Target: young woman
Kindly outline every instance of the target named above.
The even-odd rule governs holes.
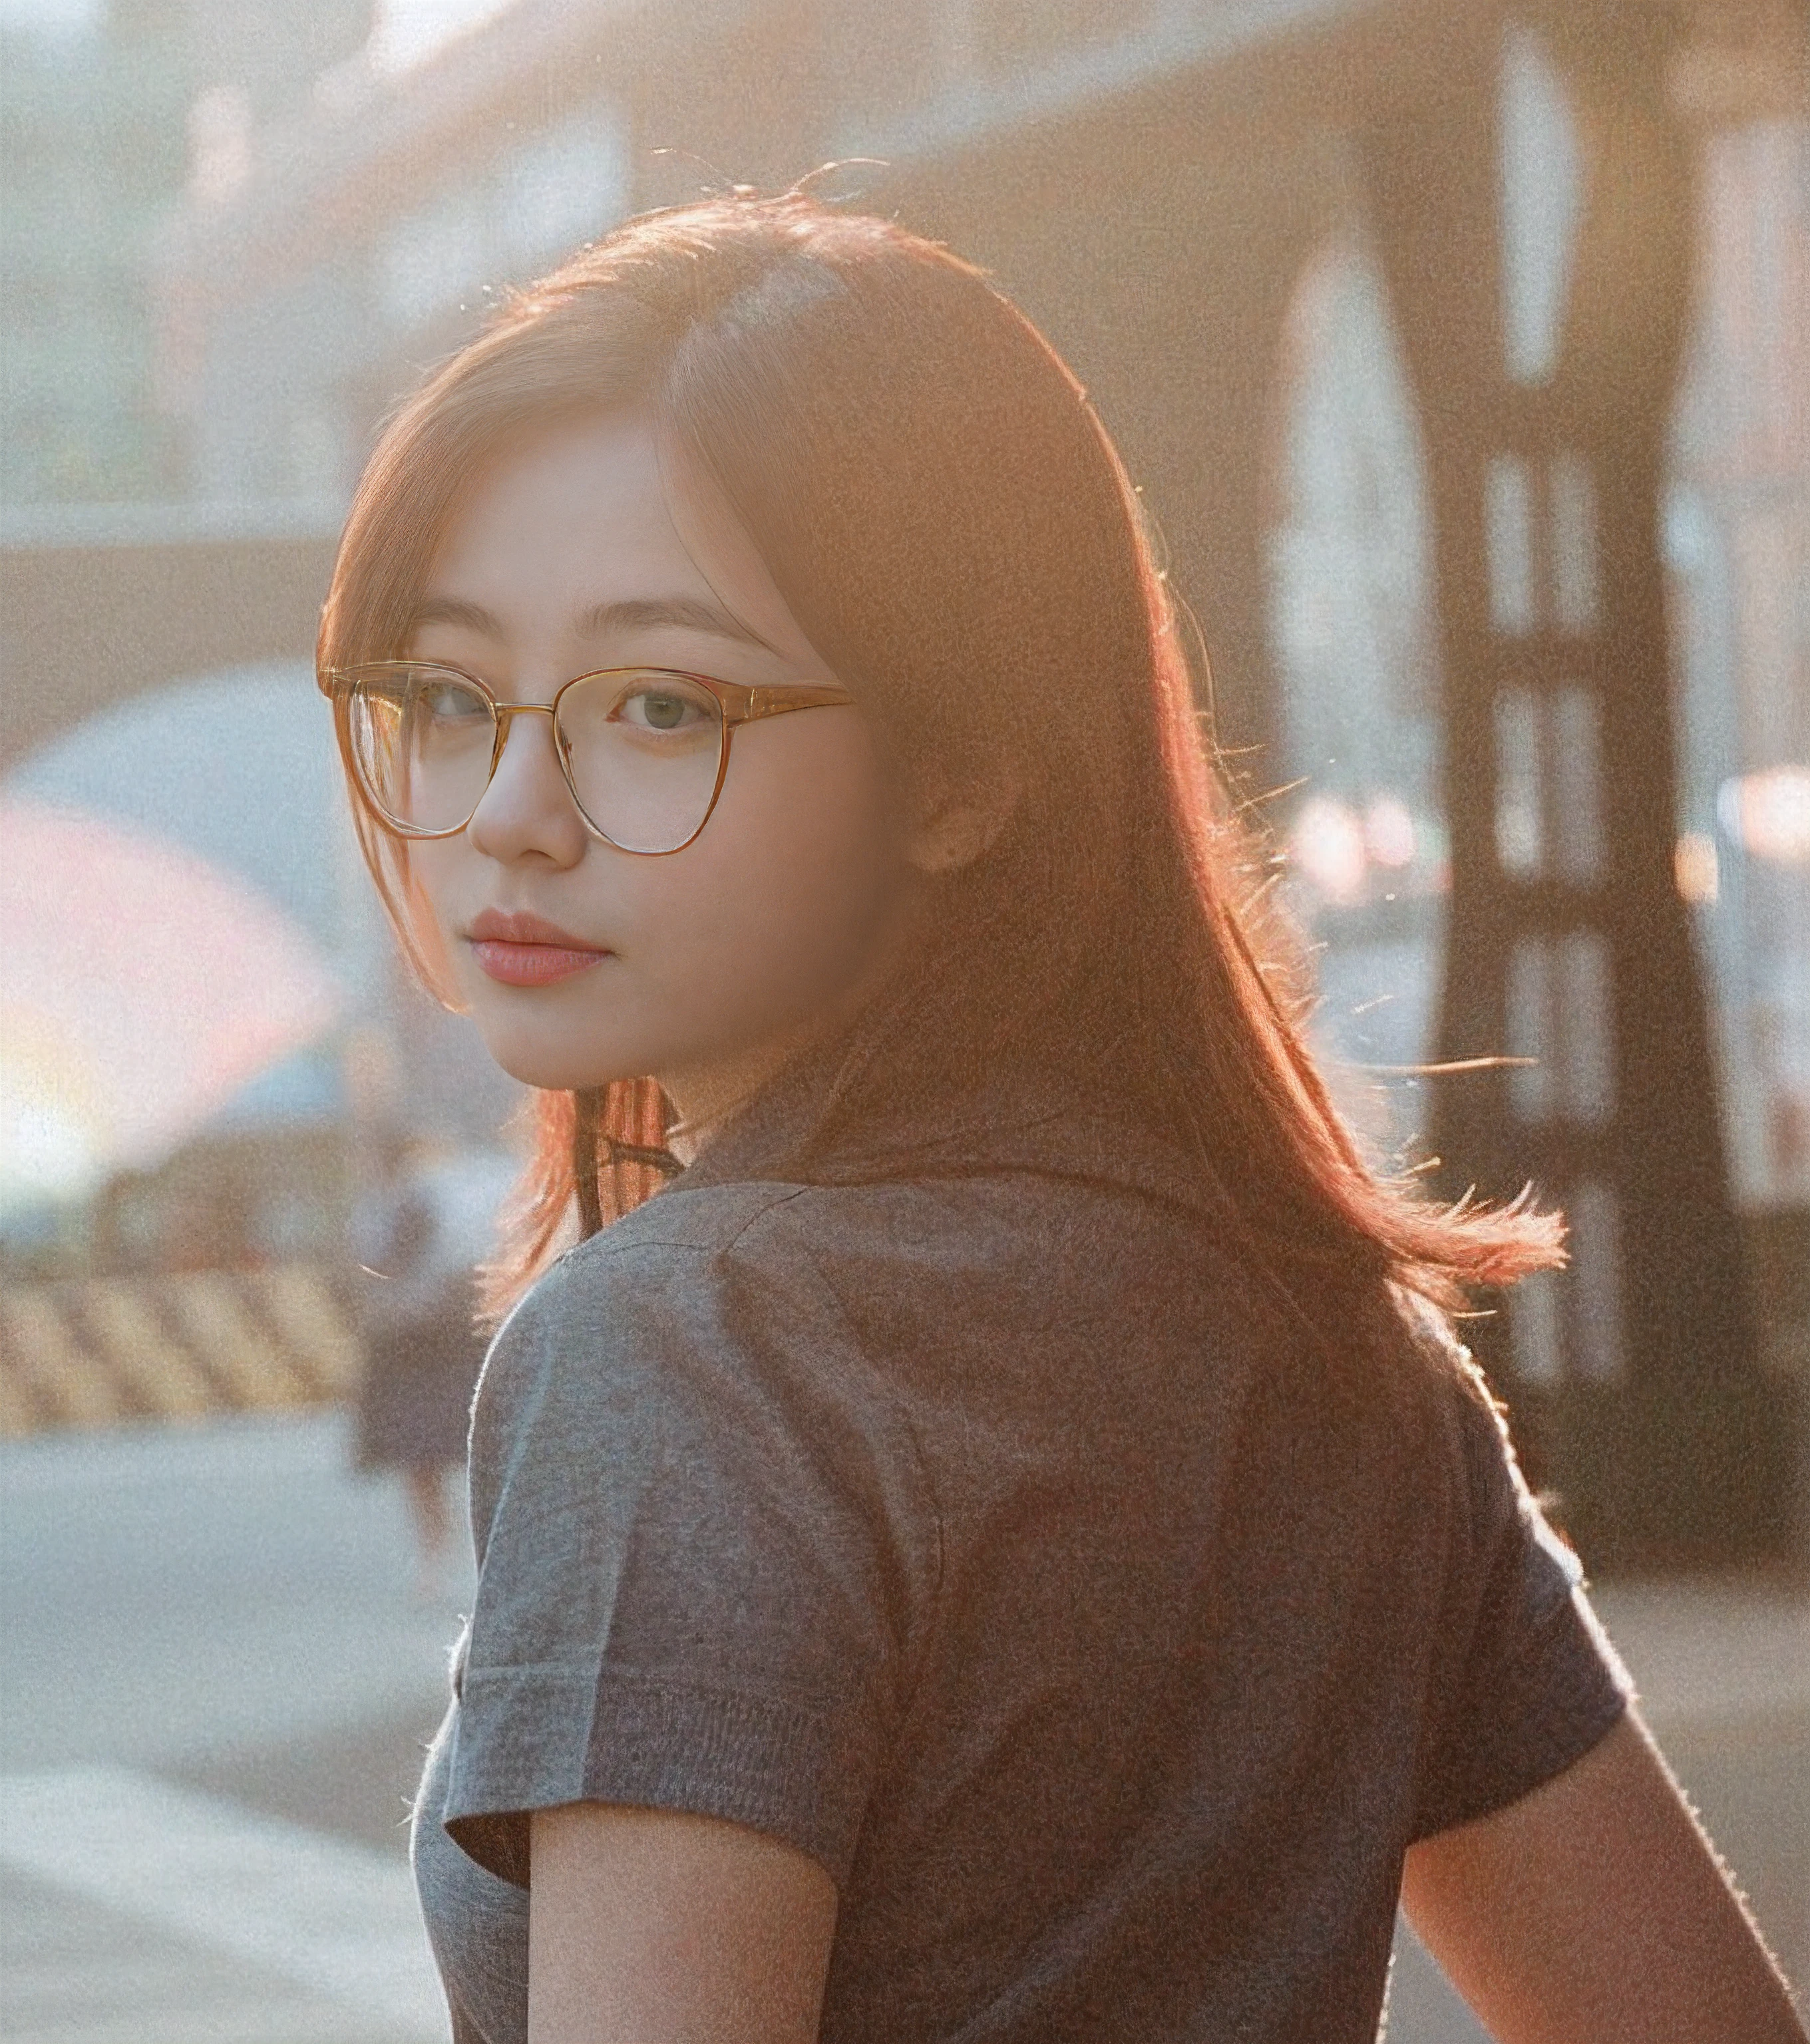
[[[423,973],[540,1098],[542,1139],[473,1420],[471,1483],[482,1579],[415,1820],[417,1876],[459,2037],[495,2044],[738,2040],[1371,2039],[1398,1897],[1501,2039],[1765,2040],[1799,2034],[1782,1985],[1629,1705],[1629,1689],[1446,1315],[1467,1293],[1555,1261],[1558,1223],[1526,1211],[1446,1212],[1367,1169],[1326,1099],[1253,859],[1205,759],[1182,645],[1124,473],[1084,394],[1032,328],[970,267],[898,229],[790,197],[732,198],[636,221],[514,303],[390,425],[359,488],[327,607],[320,654],[374,873]]]

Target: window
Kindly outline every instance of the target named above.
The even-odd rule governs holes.
[[[1301,282],[1288,335],[1282,524],[1270,537],[1271,636],[1281,678],[1281,756],[1269,779],[1298,784],[1274,813],[1289,846],[1291,903],[1320,947],[1316,1043],[1347,1114],[1382,1148],[1393,1148],[1420,1132],[1426,1108],[1420,1082],[1366,1068],[1405,1066],[1430,1057],[1447,881],[1446,833],[1437,792],[1440,759],[1428,494],[1412,405],[1378,273],[1360,237],[1351,232],[1323,249]]]

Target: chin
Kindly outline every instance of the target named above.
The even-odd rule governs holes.
[[[490,1057],[508,1076],[528,1086],[544,1090],[581,1089],[601,1086],[616,1078],[640,1074],[627,1062],[641,1049],[638,1043],[624,1043],[618,1018],[591,1013],[554,988],[525,992],[498,987],[473,974],[463,988],[467,1018],[474,1024]]]
[[[601,1087],[616,1079],[642,1075],[640,1068],[632,1069],[617,1060],[600,1058],[593,1047],[582,1053],[572,1048],[486,1038],[486,1047],[494,1061],[510,1077],[526,1085],[541,1090],[574,1090]]]

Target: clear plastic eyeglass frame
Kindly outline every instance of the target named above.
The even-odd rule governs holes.
[[[523,716],[548,716],[552,721],[555,755],[575,807],[593,836],[632,856],[671,856],[697,840],[713,813],[726,779],[734,732],[743,724],[812,708],[853,705],[855,697],[840,685],[804,682],[747,686],[687,670],[643,667],[590,670],[563,682],[548,704],[524,704],[501,701],[481,678],[449,662],[398,660],[319,670],[317,684],[333,704],[339,746],[359,796],[374,820],[392,836],[415,841],[455,837],[468,826],[495,775],[513,719]],[[709,800],[695,828],[678,844],[652,849],[620,844],[589,813],[576,786],[559,712],[567,693],[584,683],[632,676],[683,682],[707,691],[717,702],[721,714],[717,767]],[[455,825],[432,829],[410,823],[387,809],[369,782],[357,754],[351,724],[353,701],[363,686],[402,674],[444,674],[474,690],[490,707],[494,728],[491,755],[484,784],[465,816]]]

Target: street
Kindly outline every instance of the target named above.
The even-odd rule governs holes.
[[[348,1475],[342,1421],[332,1416],[37,1440],[10,1446],[1,1459],[0,1909],[5,1921],[0,2031],[25,2044],[410,2044],[447,2034],[405,1862],[405,1804],[440,1708],[456,1604],[424,1610],[411,1601],[409,1538],[398,1489]]]
[[[348,1474],[341,1420],[318,1416],[40,1439],[0,1450],[0,2027],[12,2044],[419,2044],[447,2034],[406,1870],[404,1816],[425,1741],[437,1720],[460,1595],[425,1608],[412,1600],[407,1532],[398,1490]],[[1649,1719],[1796,1982],[1810,1975],[1810,1600],[1776,1584],[1712,1581],[1602,1588],[1597,1604],[1642,1687]],[[1482,2034],[1408,1937],[1401,1937],[1391,1998],[1390,2044],[1474,2044]]]

